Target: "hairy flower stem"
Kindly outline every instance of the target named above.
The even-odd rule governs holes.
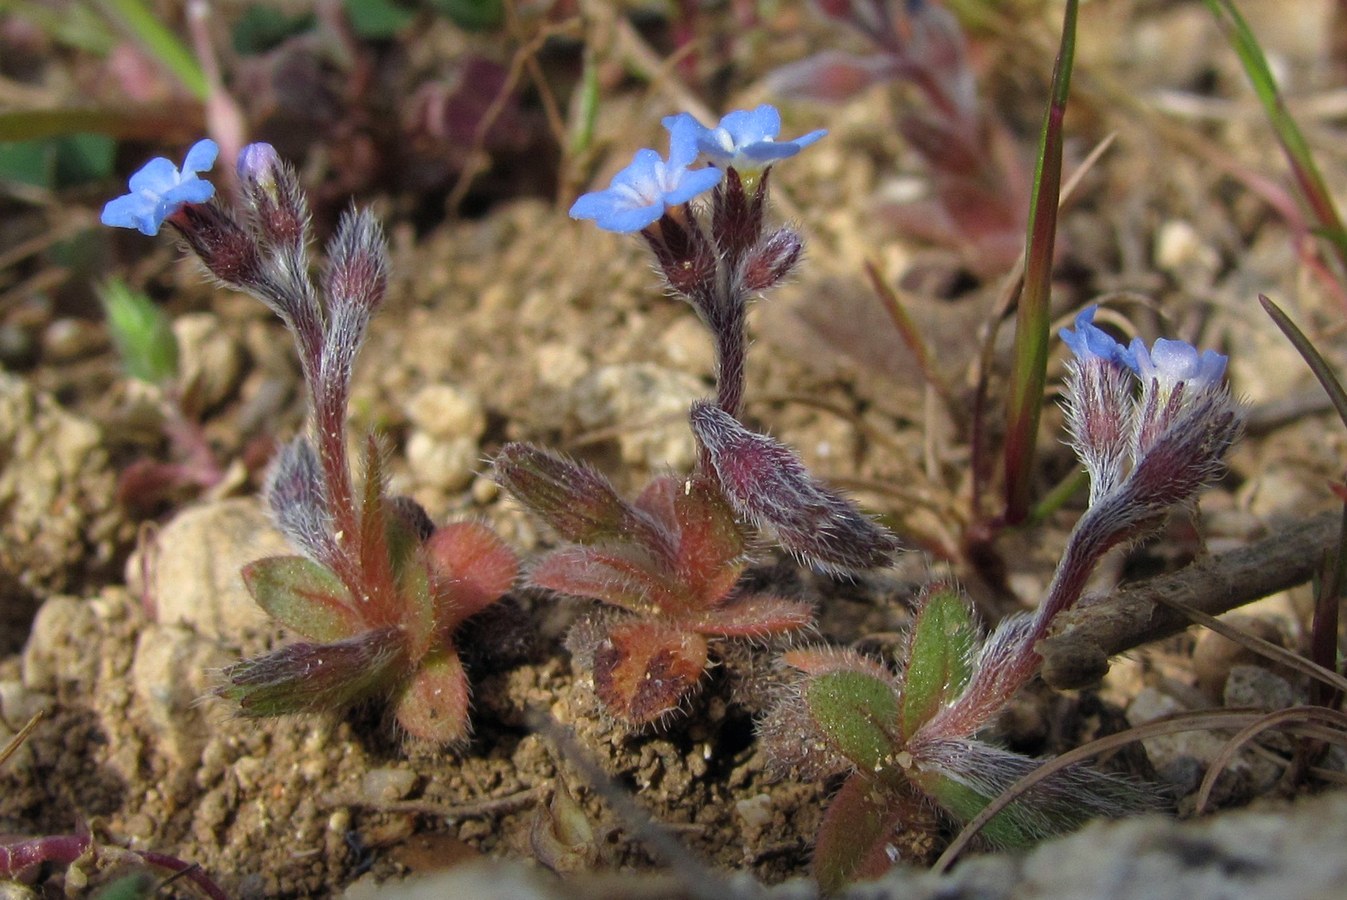
[[[726,297],[717,307],[724,312],[723,319],[713,330],[715,336],[717,405],[730,415],[742,420],[742,409],[745,390],[747,338],[746,334],[747,302],[742,293],[729,284],[722,286]]]

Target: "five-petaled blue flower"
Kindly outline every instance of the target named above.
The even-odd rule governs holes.
[[[1199,354],[1196,348],[1182,340],[1157,339],[1149,352],[1141,338],[1134,338],[1128,352],[1135,361],[1134,368],[1145,384],[1155,379],[1162,393],[1166,393],[1181,383],[1191,392],[1205,391],[1220,384],[1229,358],[1212,350],[1206,350]]]
[[[776,141],[781,129],[781,116],[773,106],[764,104],[753,110],[738,110],[725,115],[714,129],[701,126],[688,112],[664,118],[663,125],[675,134],[677,129],[692,127],[698,150],[711,162],[722,169],[732,167],[742,174],[757,172],[779,160],[796,155],[800,150],[826,136],[827,130],[816,130],[791,141]]]
[[[104,225],[137,229],[148,236],[157,234],[164,221],[185,204],[206,202],[214,195],[215,186],[197,177],[197,173],[208,171],[213,165],[218,154],[218,146],[209,139],[197,142],[187,153],[181,171],[165,158],[155,158],[130,177],[130,193],[108,202],[103,209],[101,221]]]
[[[717,168],[687,169],[697,158],[696,132],[688,125],[671,129],[671,146],[667,163],[655,150],[645,149],[638,150],[632,163],[616,174],[607,189],[582,195],[570,208],[571,218],[593,219],[600,228],[615,232],[632,232],[642,229],[658,220],[667,208],[687,203],[696,196],[716,186],[724,174]]]
[[[1136,371],[1137,365],[1133,353],[1104,331],[1092,323],[1098,306],[1092,305],[1082,310],[1075,318],[1075,331],[1064,327],[1060,332],[1061,337],[1079,361],[1085,362],[1091,359],[1100,359],[1116,363]]]

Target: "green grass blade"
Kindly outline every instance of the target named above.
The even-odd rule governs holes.
[[[1014,368],[1012,374],[1005,449],[1006,502],[1005,522],[1010,525],[1020,524],[1027,517],[1030,503],[1030,489],[1040,415],[1044,400],[1050,317],[1050,282],[1055,243],[1062,162],[1063,125],[1073,65],[1078,2],[1067,0],[1061,43],[1053,73],[1051,98],[1042,128],[1029,219],[1024,287],[1017,310]]]
[[[1347,426],[1347,393],[1333,371],[1330,365],[1315,348],[1309,339],[1280,307],[1266,296],[1259,294],[1259,301],[1265,311],[1301,355],[1328,395],[1345,426]]]
[[[1316,232],[1327,239],[1334,250],[1343,271],[1347,273],[1347,231],[1306,140],[1287,108],[1261,47],[1249,26],[1231,0],[1204,0],[1235,50],[1266,113],[1275,134],[1285,154],[1304,201],[1317,221]]]
[[[208,98],[209,89],[206,77],[191,51],[154,13],[143,0],[101,0],[100,4],[106,14],[119,24],[170,71],[174,74],[193,96],[203,102]]]
[[[1311,631],[1310,654],[1312,661],[1325,668],[1338,672],[1337,649],[1339,606],[1342,597],[1347,564],[1347,504],[1344,504],[1343,519],[1336,550],[1325,563],[1322,580],[1317,586]],[[1300,354],[1324,389],[1343,422],[1347,427],[1347,392],[1329,364],[1300,329],[1281,308],[1266,296],[1259,294],[1259,303]],[[1335,705],[1341,699],[1338,691],[1315,681],[1312,692],[1313,700],[1321,705]]]

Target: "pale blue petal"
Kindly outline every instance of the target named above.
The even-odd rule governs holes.
[[[701,169],[691,170],[684,170],[681,178],[675,188],[667,192],[664,196],[664,202],[671,207],[688,202],[697,196],[713,188],[720,183],[723,176],[722,170],[714,167],[706,167]]]
[[[735,147],[740,147],[766,140],[773,140],[780,134],[781,120],[779,112],[771,105],[764,104],[751,111],[734,111],[723,117],[718,125],[732,136]]]
[[[157,226],[152,227],[147,231],[142,224],[146,219],[146,213],[149,212],[152,220],[153,205],[137,194],[128,194],[110,201],[105,205],[100,217],[101,223],[110,227],[135,228],[147,234],[156,234],[158,230]]]
[[[187,153],[182,168],[183,174],[194,173],[209,171],[213,166],[219,153],[218,145],[210,139],[203,139],[192,146]]]
[[[703,142],[708,139],[711,130],[700,124],[694,117],[687,113],[681,113],[675,116],[665,117],[661,122],[670,133],[670,142],[669,165],[676,167],[685,167],[695,160]]]
[[[161,194],[171,188],[178,182],[179,174],[178,170],[169,159],[158,157],[151,160],[129,178],[129,187],[132,193],[144,191]]]

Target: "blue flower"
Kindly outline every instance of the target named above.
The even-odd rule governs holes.
[[[1060,332],[1061,337],[1080,362],[1096,359],[1114,362],[1136,371],[1137,365],[1132,353],[1103,330],[1092,324],[1098,306],[1092,305],[1082,310],[1075,318],[1075,331],[1064,327]]]
[[[664,118],[663,123],[676,138],[681,129],[693,133],[698,151],[720,168],[733,167],[742,174],[758,171],[779,160],[796,155],[803,148],[817,141],[827,134],[827,130],[815,130],[792,141],[776,141],[781,129],[780,113],[773,107],[765,104],[752,111],[742,110],[726,114],[716,128],[704,128],[688,112]]]
[[[645,149],[638,150],[631,164],[616,174],[607,189],[582,195],[569,210],[570,217],[581,219],[593,219],[601,229],[623,233],[637,231],[657,221],[667,208],[685,204],[698,195],[716,186],[724,175],[721,171],[710,167],[692,170],[687,168],[697,157],[695,134],[686,126],[672,131],[670,153],[667,163],[655,150]]]
[[[1181,340],[1157,339],[1149,352],[1141,338],[1132,340],[1129,353],[1135,361],[1134,368],[1144,383],[1157,382],[1162,393],[1166,394],[1179,384],[1184,384],[1187,391],[1204,391],[1220,385],[1229,358],[1212,350],[1206,350],[1200,354],[1195,347]]]
[[[213,165],[218,154],[218,146],[209,139],[197,142],[187,153],[181,172],[167,159],[161,157],[153,159],[130,177],[130,193],[106,203],[101,216],[101,223],[112,227],[135,228],[147,235],[156,235],[164,221],[186,203],[203,203],[214,195],[214,186],[197,177],[197,173],[208,171]]]

